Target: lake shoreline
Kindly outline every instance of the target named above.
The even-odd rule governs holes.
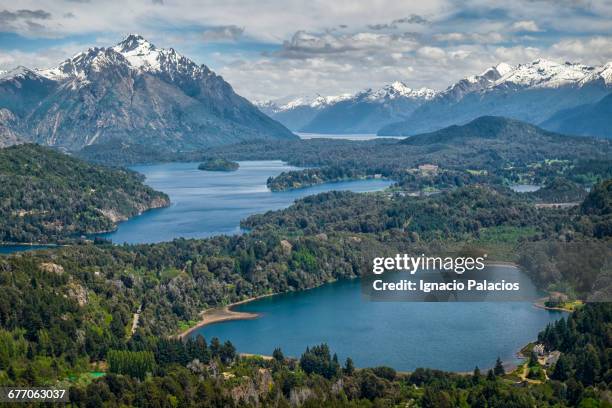
[[[556,311],[569,313],[573,313],[575,310],[573,309],[554,306],[556,307],[546,306],[545,303],[548,299],[549,301],[549,297],[544,297],[542,298],[537,300],[534,304],[535,307],[538,308],[551,311]]]
[[[213,324],[223,322],[241,320],[251,320],[256,319],[262,316],[262,313],[252,312],[239,312],[231,310],[237,306],[252,302],[260,299],[293,292],[289,291],[288,292],[272,293],[257,296],[249,298],[236,302],[231,303],[225,306],[221,306],[207,309],[201,313],[202,318],[197,324],[183,331],[177,335],[178,338],[183,339],[189,336],[194,331],[200,328]],[[311,290],[322,286],[328,284],[336,282],[338,280],[331,280],[312,287],[303,289],[296,292],[302,292]],[[357,279],[360,277],[355,277],[353,278],[346,278],[349,279]],[[260,354],[252,354],[256,355]]]
[[[202,318],[198,324],[184,331],[177,336],[183,340],[191,335],[198,329],[207,326],[223,322],[258,319],[265,314],[254,311],[244,312],[233,310],[237,306],[255,301],[259,299],[283,294],[288,292],[274,293],[249,298],[220,307],[208,309],[202,313]],[[503,359],[502,363],[507,373],[513,373],[525,363],[527,357],[522,352],[525,346],[514,352],[514,358],[508,357]],[[271,359],[272,357],[264,353],[240,352],[240,357],[257,357],[265,359]],[[518,265],[512,262],[503,262],[491,262],[487,266],[510,267],[514,267],[518,268]],[[461,375],[472,375],[472,371],[460,370],[444,370]],[[336,281],[326,282],[316,286],[298,291],[302,293]],[[536,303],[532,302],[532,307],[542,309],[548,309],[545,307],[541,307]],[[397,372],[407,374],[412,371],[406,370],[396,369]],[[299,357],[291,356],[286,357],[298,360]],[[555,309],[557,311],[568,312],[572,311]],[[347,280],[359,279],[359,277],[354,277]]]
[[[178,338],[183,339],[189,336],[193,331],[211,324],[229,321],[240,320],[249,320],[258,318],[262,315],[260,313],[244,312],[239,312],[232,309],[237,306],[251,302],[256,300],[275,295],[275,293],[252,297],[223,306],[211,308],[202,312],[200,321],[195,325],[178,334]]]

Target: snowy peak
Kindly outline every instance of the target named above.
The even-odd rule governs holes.
[[[342,101],[350,99],[353,95],[347,93],[333,96],[319,96],[314,99],[310,104],[311,107],[319,109]]]
[[[596,68],[580,82],[580,86],[587,85],[593,83],[603,83],[605,86],[610,87],[612,86],[612,61],[611,61],[601,66]]]
[[[198,65],[193,61],[177,52],[172,48],[165,49],[157,47],[139,35],[135,34],[130,34],[127,38],[116,45],[112,49],[124,57],[132,68],[139,71],[164,74],[173,79],[178,76],[194,79],[200,79],[214,74],[206,65]]]
[[[24,66],[19,66],[15,68],[7,71],[0,71],[0,81],[5,80],[16,78],[28,78],[37,77],[38,75],[37,73]]]
[[[213,73],[204,65],[199,66],[191,60],[181,55],[171,48],[167,49],[159,48],[138,34],[131,34],[114,46],[106,48],[95,47],[79,53],[63,62],[56,67],[37,71],[40,75],[55,81],[61,81],[75,79],[83,81],[89,74],[102,71],[111,67],[118,67],[122,69],[130,69],[140,72],[157,73],[166,75],[171,79],[180,76],[186,76],[193,79],[200,79]]]
[[[504,75],[511,71],[512,67],[505,63],[501,63],[496,66],[489,68],[480,74],[466,77],[451,85],[437,96],[440,98],[447,99],[454,101],[458,101],[464,96],[469,93],[481,91],[492,85]]]
[[[569,86],[581,87],[593,83],[600,83],[607,87],[612,85],[612,61],[600,67],[593,67],[582,64],[568,62],[560,63],[544,59],[538,59],[529,63],[514,66],[504,63],[491,67],[480,74],[467,77],[453,84],[440,94],[440,98],[449,99],[455,101],[462,99],[468,93],[493,91],[499,89],[505,90],[510,89],[514,90],[527,89],[557,88]]]
[[[161,62],[164,58],[166,54],[173,54],[176,56],[175,50],[171,49],[167,51],[163,49],[159,49],[139,35],[135,34],[131,34],[122,41],[112,48],[116,52],[124,56],[131,66],[136,69],[147,71],[159,71],[161,68]]]
[[[514,69],[515,68],[510,65],[502,62],[503,63],[500,63],[494,67],[497,72],[502,76],[506,75],[508,73]]]
[[[401,98],[422,101],[426,101],[431,99],[436,95],[436,91],[428,88],[423,88],[415,89],[411,88],[401,81],[396,81],[377,90],[367,89],[354,94],[348,93],[330,96],[301,97],[282,103],[271,101],[262,101],[254,103],[259,107],[268,111],[275,112],[289,111],[301,107],[308,107],[319,110],[331,105],[344,101],[348,101],[352,100],[357,101],[380,102],[380,103]]]
[[[436,95],[436,91],[428,88],[412,89],[403,82],[399,81],[396,81],[391,84],[387,85],[376,91],[366,91],[367,99],[374,101],[380,101],[391,100],[399,98],[406,98],[416,100],[430,100]]]
[[[555,88],[568,85],[576,85],[588,75],[592,72],[594,68],[586,65],[567,62],[563,63],[559,63],[544,59],[538,59],[530,63],[519,65],[502,76],[493,86],[531,87],[536,88]]]
[[[344,94],[329,96],[323,96],[319,95],[312,97],[299,97],[288,101],[284,103],[276,103],[272,101],[260,102],[257,105],[263,108],[271,109],[276,112],[289,111],[301,107],[309,107],[317,110],[333,104],[342,101],[352,98],[353,94]]]
[[[130,53],[134,52],[139,53],[145,53],[150,52],[156,49],[156,47],[145,39],[141,35],[137,34],[129,34],[125,39],[117,44],[113,49],[120,53]]]

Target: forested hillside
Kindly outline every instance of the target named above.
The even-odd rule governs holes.
[[[90,164],[48,148],[28,144],[0,149],[0,241],[50,243],[77,238],[81,235],[113,230],[118,222],[152,208],[162,207],[169,204],[169,198],[164,194],[156,191],[143,184],[143,177],[131,171],[115,169]]]

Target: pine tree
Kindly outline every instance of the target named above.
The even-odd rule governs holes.
[[[530,358],[528,364],[529,367],[539,366],[538,358],[536,353],[532,351],[530,354]]]
[[[593,346],[589,344],[584,351],[577,356],[576,363],[576,379],[586,385],[593,385],[601,368],[600,360],[596,350]]]
[[[500,358],[498,356],[494,369],[494,374],[497,376],[501,376],[505,375],[505,370],[503,366],[503,364]]]
[[[17,377],[15,370],[12,364],[8,366],[7,374],[10,380],[15,381]]]
[[[352,376],[355,370],[354,364],[352,359],[350,357],[348,358],[347,358],[345,363],[344,372],[347,376]]]
[[[221,346],[220,341],[217,337],[213,337],[210,344],[209,348],[212,355],[212,357],[218,357],[220,353],[221,349]]]
[[[473,372],[472,380],[475,384],[481,381],[481,374],[480,370],[478,366],[476,366]]]
[[[278,362],[283,362],[284,360],[284,356],[282,350],[279,348],[275,348],[272,354],[273,358]]]
[[[561,355],[558,360],[550,377],[555,380],[562,381],[567,381],[570,376],[570,367],[568,359],[565,355]]]
[[[228,364],[230,363],[235,359],[236,355],[236,350],[232,343],[230,341],[226,341],[223,345],[221,349],[220,354],[221,359],[224,364]]]

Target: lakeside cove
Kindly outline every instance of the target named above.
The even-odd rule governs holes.
[[[202,335],[207,339],[214,337],[232,339],[232,343],[242,352],[259,355],[269,355],[275,347],[281,347],[286,356],[298,357],[307,346],[324,342],[337,352],[340,359],[350,356],[358,367],[386,365],[400,371],[410,371],[423,366],[457,372],[468,372],[476,366],[489,367],[499,356],[509,367],[519,365],[524,360],[516,354],[524,345],[532,342],[546,325],[568,315],[563,312],[538,308],[531,302],[447,302],[435,303],[369,301],[363,300],[359,278],[338,281],[303,291],[284,293],[246,300],[204,313],[199,324],[182,333],[181,337]]]
[[[243,307],[263,299],[267,299],[289,294],[287,293],[275,293],[249,298],[223,306],[210,308],[202,312],[200,322],[177,334],[178,338],[185,339],[191,336],[204,335],[208,341],[211,337],[205,333],[207,327],[211,328],[215,326],[265,318],[267,312],[263,312],[255,305],[247,310],[239,310]],[[533,345],[534,337],[530,339],[513,350],[511,354],[503,359],[503,365],[509,375],[515,373],[519,377],[529,356],[523,352],[528,347]],[[550,311],[555,320],[564,316],[573,311],[568,309],[548,307],[538,303],[549,298],[547,297],[534,302],[520,302],[528,303],[533,310]],[[265,359],[272,359],[271,350],[266,353],[262,352],[241,352],[240,355],[244,357],[259,357]],[[297,292],[290,292],[297,295],[302,294],[334,284],[342,283],[342,281],[334,281],[312,288]],[[470,368],[449,370],[462,375],[472,375]],[[510,262],[495,262],[496,266],[516,266]],[[391,366],[397,369],[398,373],[409,374],[413,371]],[[481,369],[491,368],[495,360],[491,360],[491,367],[479,365]],[[288,358],[299,359],[299,353]],[[358,277],[347,281],[352,282],[359,281]],[[359,365],[364,368],[370,365]],[[282,347],[281,342],[277,346]]]

